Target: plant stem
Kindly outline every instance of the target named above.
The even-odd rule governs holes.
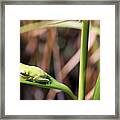
[[[97,79],[95,88],[93,96],[93,100],[99,100],[100,98],[100,76],[99,74]]]
[[[79,87],[78,96],[78,100],[84,100],[85,98],[85,94],[86,80],[86,72],[87,62],[88,48],[88,43],[89,29],[89,21],[87,20],[83,20],[82,23],[82,29],[81,40],[81,44],[80,59],[80,65],[79,80]]]

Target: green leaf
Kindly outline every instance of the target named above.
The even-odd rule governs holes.
[[[97,79],[95,88],[93,96],[93,100],[100,100],[100,74]]]
[[[63,84],[59,82],[48,74],[41,69],[35,66],[31,66],[20,63],[20,72],[21,70],[20,77],[20,83],[34,86],[42,88],[57,89],[61,90],[67,94],[73,99],[76,100],[77,98],[70,89],[70,88]],[[45,80],[46,78],[46,82]]]
[[[27,25],[23,25],[25,26],[20,27],[20,33],[28,32],[33,30],[45,28],[51,27],[55,27],[70,28],[81,29],[82,25],[80,21],[71,21],[67,20],[65,21],[61,20],[57,20],[55,21],[45,21],[33,23]]]

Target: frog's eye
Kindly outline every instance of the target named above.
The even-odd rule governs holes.
[[[24,71],[20,71],[20,74],[25,76],[29,76],[29,74]]]

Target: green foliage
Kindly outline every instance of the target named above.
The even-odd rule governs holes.
[[[78,99],[80,100],[84,100],[85,98],[85,92],[86,78],[86,72],[87,62],[88,48],[88,43],[89,29],[89,21],[84,21],[86,20],[82,21],[82,27],[83,25],[81,39],[81,44],[80,59],[80,70],[79,74],[80,72],[79,77],[79,84]]]
[[[21,27],[20,29],[20,33],[28,32],[33,30],[45,28],[51,27],[55,27],[70,28],[81,29],[82,25],[81,27],[81,22],[77,21],[70,21],[66,20],[68,21],[48,21],[38,22],[26,25]]]
[[[20,72],[21,70],[20,77],[20,83],[25,84],[31,85],[34,86],[43,88],[56,89],[61,90],[69,95],[72,99],[76,100],[77,98],[72,92],[70,89],[70,88],[63,84],[59,82],[52,77],[48,74],[39,68],[34,66],[31,66],[20,63]]]
[[[99,100],[100,98],[100,74],[97,79],[95,88],[93,96],[93,100]]]

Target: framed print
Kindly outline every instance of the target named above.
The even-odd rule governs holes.
[[[69,1],[8,1],[2,1],[1,6],[2,11],[1,14],[1,83],[1,118],[16,119],[56,119],[60,118],[73,119],[77,118],[78,119],[95,119],[99,118],[104,119],[108,119],[112,118],[119,119],[119,2],[117,1]]]

